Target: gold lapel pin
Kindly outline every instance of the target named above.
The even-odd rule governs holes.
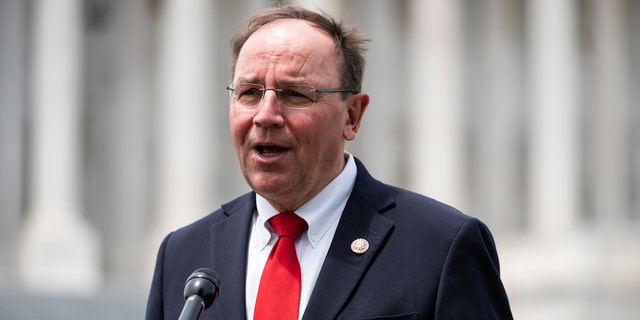
[[[366,239],[360,238],[358,238],[352,242],[350,247],[353,252],[357,254],[362,254],[366,252],[369,248],[369,243]]]

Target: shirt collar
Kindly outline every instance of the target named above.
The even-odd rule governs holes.
[[[315,247],[320,240],[324,237],[332,225],[337,222],[345,206],[356,179],[357,170],[353,156],[345,151],[345,153],[348,158],[345,167],[340,174],[315,196],[300,207],[294,212],[306,221],[309,227],[305,234],[310,244]],[[280,213],[270,205],[266,199],[257,194],[256,197],[257,213],[256,224],[256,233],[260,250],[265,248],[272,236],[271,228],[266,224],[270,218]]]

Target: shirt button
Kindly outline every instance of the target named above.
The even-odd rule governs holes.
[[[311,239],[313,242],[317,242],[318,240],[318,239],[317,235],[312,235]]]

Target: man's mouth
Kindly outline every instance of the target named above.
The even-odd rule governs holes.
[[[282,147],[277,146],[267,145],[257,145],[256,149],[262,156],[267,157],[273,157],[278,155],[287,149]]]

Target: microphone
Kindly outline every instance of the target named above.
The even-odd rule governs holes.
[[[212,305],[219,296],[220,286],[220,280],[218,275],[213,270],[206,268],[199,268],[191,274],[185,283],[184,293],[184,297],[186,301],[178,320],[199,320],[203,311]]]

